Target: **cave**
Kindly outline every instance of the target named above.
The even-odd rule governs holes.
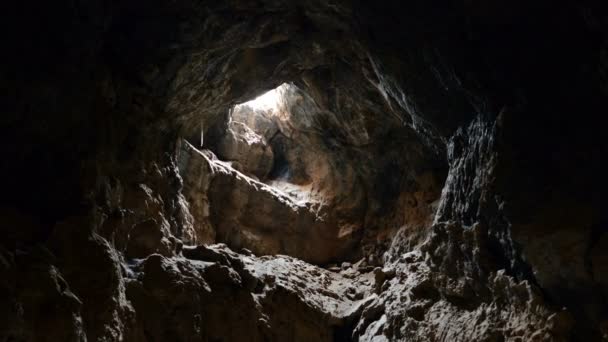
[[[230,110],[226,120],[218,127],[214,127],[209,151],[215,154],[219,159],[230,162],[230,166],[251,178],[264,183],[303,204],[314,202],[325,202],[323,190],[334,187],[321,185],[330,181],[329,164],[331,157],[320,158],[318,153],[323,153],[323,142],[320,148],[311,140],[323,136],[324,132],[314,125],[313,121],[324,116],[313,99],[293,84],[285,83],[249,101],[236,105]]]
[[[608,6],[598,1],[336,1],[235,0],[219,1],[91,1],[7,3],[0,84],[2,88],[0,227],[0,341],[122,341],[126,342],[207,341],[608,341],[608,217],[606,176],[608,80]]]

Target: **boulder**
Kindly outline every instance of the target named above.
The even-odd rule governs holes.
[[[218,145],[217,154],[221,159],[229,161],[238,162],[243,173],[253,175],[259,179],[265,179],[271,170],[273,163],[273,153],[265,138],[254,131],[243,123],[236,121],[231,121],[228,126],[227,130]]]

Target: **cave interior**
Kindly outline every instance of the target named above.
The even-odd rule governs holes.
[[[608,341],[608,213],[606,165],[608,154],[608,3],[589,0],[540,1],[256,0],[199,1],[133,0],[121,2],[83,1],[7,4],[0,81],[2,102],[0,180],[0,342],[61,341],[377,341]]]

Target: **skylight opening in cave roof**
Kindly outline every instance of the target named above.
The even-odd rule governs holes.
[[[236,105],[235,107],[247,106],[251,108],[256,111],[259,110],[277,112],[282,102],[282,99],[286,91],[289,86],[287,83],[283,83],[283,84],[259,96],[254,99],[244,103]]]

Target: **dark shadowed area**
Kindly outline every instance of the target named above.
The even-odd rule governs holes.
[[[608,155],[608,5],[598,1],[404,1],[328,0],[117,1],[17,2],[2,5],[6,28],[0,56],[0,153],[0,342],[29,341],[447,341],[608,341],[608,220],[606,162]]]

